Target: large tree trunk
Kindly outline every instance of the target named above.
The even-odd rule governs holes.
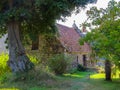
[[[107,81],[111,81],[112,80],[111,77],[111,64],[109,60],[106,60],[105,63],[105,80]]]
[[[15,73],[20,72],[20,73],[23,72],[23,73],[31,69],[33,69],[31,68],[35,65],[31,62],[30,61],[29,59],[26,55],[25,50],[23,46],[22,45],[21,40],[20,42],[19,27],[19,23],[15,21],[12,21],[8,23],[8,36],[9,44],[8,42],[9,48],[9,57],[8,64],[12,71],[13,72]]]

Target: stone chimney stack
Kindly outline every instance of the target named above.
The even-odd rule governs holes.
[[[82,28],[82,32],[86,33],[87,31],[85,26],[83,24]]]

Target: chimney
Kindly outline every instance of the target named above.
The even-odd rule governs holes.
[[[82,27],[82,32],[86,32],[85,33],[87,32],[86,27],[84,24]]]

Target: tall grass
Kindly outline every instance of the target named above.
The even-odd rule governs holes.
[[[29,57],[30,61],[34,63],[35,64],[35,68],[32,70],[26,73],[22,73],[21,75],[19,74],[12,74],[10,69],[7,64],[8,58],[9,60],[9,55],[4,53],[0,55],[0,82],[12,81],[16,80],[14,81],[18,80],[18,81],[23,79],[23,77],[27,80],[25,81],[37,80],[53,78],[51,77],[53,76],[52,73],[49,72],[49,70],[48,66],[44,66],[40,63],[38,62],[41,61],[37,59],[35,55],[31,56],[33,55],[26,55]]]

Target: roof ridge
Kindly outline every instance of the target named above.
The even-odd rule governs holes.
[[[75,28],[71,27],[61,24],[57,23],[56,25],[57,25],[68,28],[73,29]]]

